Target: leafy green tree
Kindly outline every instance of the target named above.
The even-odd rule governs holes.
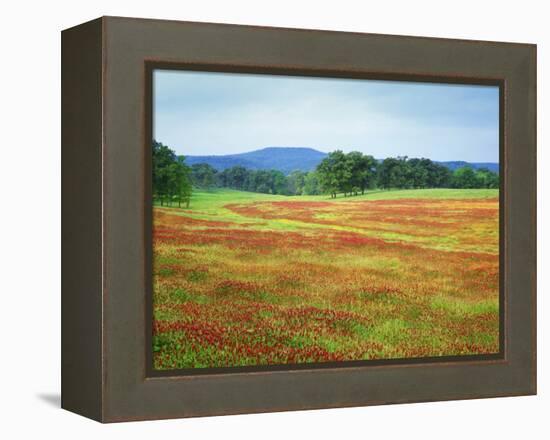
[[[246,180],[244,187],[247,191],[264,193],[268,194],[272,193],[272,181],[271,176],[269,172],[265,170],[247,170]]]
[[[178,158],[179,174],[179,179],[177,183],[177,195],[178,205],[180,208],[182,203],[185,203],[187,209],[189,206],[192,193],[191,170],[185,163],[185,159],[182,155]]]
[[[250,172],[249,170],[242,166],[235,166],[227,170],[227,186],[231,188],[238,189],[238,190],[245,189],[245,183]]]
[[[500,178],[499,174],[493,172],[491,173],[491,177],[489,180],[487,188],[499,189],[500,187]]]
[[[305,175],[304,181],[303,194],[308,195],[317,195],[321,194],[321,185],[320,185],[318,173],[313,170]]]
[[[407,156],[402,157],[398,157],[399,163],[399,167],[394,171],[396,172],[395,179],[395,187],[402,189],[408,189],[413,187],[414,183],[414,174],[413,169],[408,160]]]
[[[407,186],[415,188],[426,188],[428,185],[429,173],[429,169],[432,162],[428,159],[410,158],[407,163],[410,168],[410,175],[411,181],[407,182]]]
[[[278,194],[283,195],[288,194],[288,190],[286,176],[281,171],[275,170],[269,170],[270,175],[271,185],[272,194]]]
[[[152,149],[153,187],[153,197],[159,200],[162,206],[168,200],[170,189],[170,176],[168,170],[169,165],[176,161],[175,153],[171,149],[159,142],[153,140]]]
[[[389,189],[396,186],[396,181],[400,179],[401,172],[400,171],[400,160],[396,158],[389,157],[389,158],[384,159],[378,168],[378,187],[385,189]]]
[[[217,173],[216,176],[216,186],[223,188],[226,187],[230,187],[229,182],[229,169],[227,168],[222,171]]]
[[[476,176],[477,186],[481,188],[499,188],[499,175],[493,172],[486,168],[481,168],[476,171]]]
[[[474,188],[478,187],[478,183],[475,172],[470,166],[467,166],[456,169],[453,173],[452,180],[452,186],[456,188],[462,188],[467,189]]]
[[[347,187],[351,187],[351,191],[357,194],[360,190],[363,195],[366,189],[373,186],[376,170],[377,161],[371,155],[365,155],[360,152],[354,151],[347,154],[346,158],[351,176],[350,184]]]
[[[209,189],[215,184],[216,178],[217,170],[210,165],[205,163],[201,163],[197,164],[193,164],[191,168],[191,173],[193,185],[199,188]]]
[[[152,145],[153,191],[153,195],[154,199],[159,200],[162,207],[165,203],[171,205],[175,199],[178,203],[179,207],[183,201],[188,208],[191,194],[190,168],[185,164],[185,159],[183,156],[178,158],[174,152],[168,147],[154,140]]]
[[[443,165],[437,164],[432,162],[429,169],[428,178],[428,187],[435,188],[445,188],[451,186],[452,173],[450,169]]]
[[[303,194],[305,182],[305,179],[308,173],[299,170],[295,170],[290,173],[287,177],[287,190],[290,195],[299,195]]]
[[[344,185],[346,192],[357,194],[363,184],[362,180],[363,164],[363,154],[360,152],[354,151],[346,154],[346,163],[350,177],[349,181]]]
[[[323,159],[317,168],[317,171],[321,185],[324,191],[330,194],[332,198],[336,198],[337,192],[344,192],[345,196],[351,186],[351,170],[345,154],[340,150],[336,150],[336,151],[329,153],[327,157]]]

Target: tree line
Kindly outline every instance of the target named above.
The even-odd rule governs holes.
[[[328,193],[333,197],[340,193],[346,195],[355,195],[368,189],[376,188],[383,189],[464,188],[499,188],[499,175],[486,168],[474,169],[469,166],[462,167],[452,171],[445,166],[425,158],[391,157],[378,161],[371,156],[365,155],[359,152],[351,152],[346,154],[339,150],[330,153],[318,166],[316,172],[319,176],[323,192]]]
[[[472,188],[499,188],[499,175],[485,168],[476,169],[466,166],[452,171],[448,168],[425,158],[391,157],[378,161],[372,156],[357,152],[344,153],[341,149],[329,153],[313,171],[307,172],[296,170],[287,175],[277,170],[254,170],[241,166],[235,166],[219,171],[205,163],[186,165],[184,156],[178,156],[168,147],[153,140],[153,196],[161,205],[184,204],[188,207],[193,187],[206,190],[216,187],[269,194],[288,195],[307,195],[330,194],[333,199],[339,194],[346,196],[353,196],[371,189]]]
[[[465,189],[482,188],[499,188],[499,175],[486,168],[475,169],[469,166],[460,167],[453,171],[445,166],[424,158],[416,158],[399,157],[385,159],[379,166],[377,171],[378,177],[378,186],[383,189],[396,188],[404,189],[413,188],[461,188]]]
[[[180,208],[182,203],[189,207],[192,190],[191,169],[185,162],[185,158],[177,156],[173,150],[159,142],[153,141],[152,148],[152,166],[153,174],[152,178],[153,200],[159,202],[162,206],[177,203]]]
[[[485,168],[476,169],[466,166],[452,171],[445,166],[424,158],[392,157],[379,161],[372,156],[357,152],[344,153],[338,150],[328,154],[314,170],[309,172],[294,171],[287,175],[275,170],[253,170],[240,166],[235,166],[219,172],[207,164],[196,164],[192,166],[192,178],[194,186],[206,189],[215,186],[262,193],[288,195],[306,195],[329,194],[334,198],[339,194],[346,196],[362,194],[368,189],[479,188],[499,188],[499,175]]]
[[[305,172],[298,170],[294,171],[287,175],[278,170],[254,170],[241,166],[233,166],[222,171],[218,171],[208,164],[202,163],[192,165],[191,172],[193,186],[203,189],[208,189],[213,187],[228,188],[244,191],[281,195],[300,195],[304,194],[311,195],[321,194],[322,192],[316,173],[312,172]]]

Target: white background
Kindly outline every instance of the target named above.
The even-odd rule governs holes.
[[[93,0],[84,2],[26,1],[3,1],[1,9],[0,123],[2,127],[0,166],[2,201],[0,215],[0,312],[1,339],[0,382],[0,438],[44,437],[89,439],[128,438],[168,439],[181,436],[188,439],[231,438],[293,439],[298,438],[457,438],[549,438],[549,422],[548,333],[548,302],[545,297],[549,287],[548,265],[548,194],[548,154],[544,148],[548,126],[548,88],[545,80],[549,73],[550,44],[548,14],[543,1],[382,1],[255,1]],[[285,413],[102,425],[59,409],[60,367],[60,30],[102,15],[115,15],[173,19],[458,38],[538,43],[539,209],[538,229],[539,251],[539,396]]]

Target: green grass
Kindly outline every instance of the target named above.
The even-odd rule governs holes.
[[[426,198],[447,199],[490,198],[498,197],[499,189],[452,189],[438,188],[436,189],[379,190],[366,191],[366,194],[349,197],[345,197],[340,194],[336,199],[332,199],[329,195],[320,195],[310,196],[306,195],[298,196],[290,196],[263,194],[229,189],[214,189],[207,191],[195,190],[191,196],[190,210],[209,212],[229,203],[233,204],[250,202],[273,201],[322,201],[351,202],[365,200],[415,199],[418,198],[422,199]]]

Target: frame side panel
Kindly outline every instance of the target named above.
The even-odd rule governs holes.
[[[512,329],[509,333],[507,358],[517,366],[516,376],[524,381],[524,386],[526,394],[537,394],[536,379],[537,370],[536,353],[537,349],[536,328],[536,276],[537,254],[536,227],[537,210],[536,201],[537,188],[536,129],[536,46],[530,46],[524,50],[509,81],[508,101],[516,105],[508,105],[507,118],[508,157],[506,163],[506,178],[508,186],[507,207],[509,213],[507,217],[509,262],[508,273],[507,298],[509,325]]]
[[[102,339],[101,335],[102,311],[102,18],[93,21],[62,32],[62,363],[62,387],[61,404],[63,408],[96,420],[102,419]]]

